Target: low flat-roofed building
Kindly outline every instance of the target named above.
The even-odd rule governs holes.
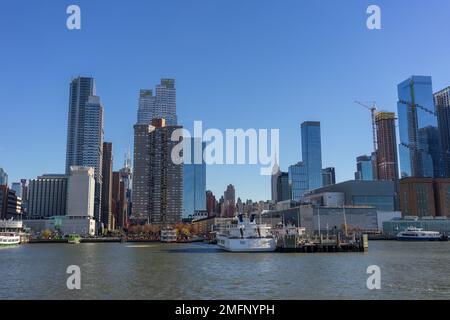
[[[262,217],[260,221],[274,226],[280,223],[292,223],[297,226],[305,228],[307,233],[317,233],[319,230],[324,233],[329,232],[330,234],[335,231],[340,232],[345,231],[345,223],[347,226],[347,231],[378,231],[378,217],[376,208],[367,206],[326,207],[310,205],[304,205],[297,207],[284,210],[266,212]]]
[[[348,206],[370,206],[375,208],[380,211],[395,211],[395,184],[391,181],[375,181],[353,180],[348,181],[320,188],[310,191],[305,197],[305,201],[311,201],[319,195],[330,193],[344,193],[344,203]]]

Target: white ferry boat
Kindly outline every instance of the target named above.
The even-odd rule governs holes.
[[[402,231],[397,234],[397,240],[408,241],[437,241],[444,240],[444,238],[442,234],[436,231],[425,231],[421,228],[412,227],[408,227],[405,231]]]
[[[16,233],[10,232],[1,232],[0,235],[0,246],[6,246],[19,245],[20,243],[20,235]]]
[[[217,235],[217,244],[221,249],[232,252],[272,252],[276,250],[276,241],[271,232],[271,227],[265,224],[257,224],[255,221],[255,215],[252,215],[250,219],[246,218],[238,214],[237,221],[223,227]]]

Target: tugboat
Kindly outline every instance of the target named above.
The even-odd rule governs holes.
[[[408,227],[405,231],[402,231],[397,234],[397,240],[406,241],[445,241],[449,238],[439,232],[435,231],[425,231],[421,228],[412,227]]]
[[[271,232],[271,227],[265,224],[257,224],[255,221],[255,217],[254,213],[250,218],[244,218],[242,214],[239,214],[235,222],[223,228],[217,235],[217,245],[222,249],[231,252],[272,252],[276,250],[276,241]]]

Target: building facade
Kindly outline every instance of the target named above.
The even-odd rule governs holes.
[[[8,176],[6,172],[5,173],[4,169],[0,167],[0,185],[8,185]]]
[[[0,220],[7,219],[22,220],[22,205],[21,198],[16,195],[15,191],[11,189],[6,185],[0,185]]]
[[[222,218],[223,217],[234,217],[236,212],[236,193],[234,185],[231,184],[230,183],[224,193],[223,200],[224,198]]]
[[[370,181],[375,180],[374,178],[373,165],[373,161],[372,156],[363,155],[358,157],[357,156],[356,163],[357,170],[355,173],[355,180],[359,180]]]
[[[133,186],[133,212],[132,217],[136,223],[169,224],[173,224],[181,221],[182,216],[183,178],[183,171],[182,154],[178,155],[181,157],[179,165],[172,158],[172,150],[179,143],[171,140],[172,133],[178,129],[183,129],[179,126],[166,126],[164,119],[152,119],[152,125],[135,125],[134,173]]]
[[[103,145],[102,175],[102,186],[101,209],[101,221],[105,229],[110,230],[114,230],[115,223],[114,218],[111,207],[112,203],[113,164],[113,156],[112,143],[108,142],[104,142]]]
[[[124,179],[122,177],[121,172],[113,172],[112,185],[112,197],[111,208],[115,223],[115,229],[121,229],[126,228],[127,224],[128,216],[128,210],[127,191]]]
[[[434,100],[438,121],[438,126],[440,135],[443,166],[443,176],[446,178],[450,178],[450,87],[448,87],[434,94]]]
[[[325,195],[328,193],[344,193],[345,205],[350,206],[363,206],[374,207],[379,211],[383,211],[390,212],[395,211],[395,191],[394,182],[390,181],[376,181],[354,180],[348,181],[325,187],[311,191],[306,197],[308,201],[312,197],[314,198],[318,195]]]
[[[310,189],[308,188],[309,184],[308,177],[307,168],[304,162],[298,162],[297,164],[289,166],[288,171],[288,177],[289,187],[291,199],[298,202],[302,201],[305,193]]]
[[[403,217],[411,216],[424,217],[428,217],[443,216],[450,217],[450,179],[438,178],[439,179],[425,178],[405,178],[400,180],[400,204]]]
[[[95,195],[95,187],[94,168],[88,167],[72,166],[67,189],[67,216],[73,217],[84,218],[94,218]]]
[[[212,191],[208,190],[207,192],[206,190],[206,210],[208,214],[209,217],[215,215],[217,206],[217,202],[215,196]]]
[[[165,119],[168,126],[177,125],[176,104],[176,96],[175,79],[161,79],[161,83],[156,86],[156,95],[153,95],[153,90],[145,89],[140,90],[137,124],[149,125],[153,119],[158,118]]]
[[[336,184],[336,180],[335,169],[334,167],[327,167],[329,168],[325,168],[322,170],[323,186],[327,186]]]
[[[398,110],[400,141],[399,149],[401,173],[401,178],[410,177],[440,177],[442,172],[441,162],[440,141],[436,114],[433,100],[432,81],[431,77],[425,76],[413,76],[398,85]]]
[[[84,123],[85,115],[84,115],[86,103],[88,102],[89,97],[95,95],[95,82],[93,78],[89,77],[79,77],[72,80],[70,85],[69,102],[68,122],[67,133],[66,166],[66,174],[70,175],[70,166],[75,165],[82,165],[82,153],[84,142],[84,130],[85,126]]]
[[[203,152],[205,148],[205,145],[200,138],[185,138],[183,141],[183,155],[184,159],[183,168],[183,210],[182,219],[191,219],[196,211],[206,211],[206,164],[203,159]]]
[[[321,133],[320,122],[314,121],[306,121],[301,124],[302,146],[302,160],[307,168],[308,180],[308,189],[311,190],[322,187],[322,164],[321,141]]]
[[[69,176],[60,174],[45,174],[29,181],[28,206],[27,219],[41,219],[53,216],[64,216],[67,212],[67,189]]]
[[[377,139],[377,169],[378,173],[377,176],[378,180],[398,181],[399,177],[397,149],[396,128],[395,122],[396,120],[396,115],[392,112],[378,112],[375,116]]]
[[[66,174],[70,174],[71,166],[81,166],[94,168],[95,188],[95,201],[94,216],[97,221],[101,221],[102,170],[103,146],[103,125],[104,121],[103,108],[99,97],[95,95],[95,82],[93,78],[87,77],[79,77],[72,80],[70,87],[69,110],[67,136],[66,167]]]

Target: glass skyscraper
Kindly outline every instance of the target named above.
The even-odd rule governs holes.
[[[71,170],[71,166],[81,166],[94,168],[95,189],[95,195],[94,216],[97,221],[101,220],[102,169],[103,147],[103,129],[104,125],[103,107],[99,97],[95,95],[95,82],[93,78],[89,77],[79,77],[72,80],[70,87],[68,122],[67,135],[66,168],[66,174],[70,174]]]
[[[442,150],[443,160],[443,173],[446,178],[450,178],[450,87],[448,87],[434,94],[434,99],[438,120],[438,125],[440,134]]]
[[[442,168],[441,165],[440,142],[437,120],[433,99],[432,80],[430,76],[412,76],[398,85],[398,110],[400,141],[399,149],[401,172],[401,177],[440,177]]]
[[[316,189],[322,187],[322,164],[321,145],[321,141],[320,122],[312,121],[308,121],[301,124],[302,146],[302,159],[307,169],[308,181],[308,189],[311,190]]]
[[[154,96],[152,90],[146,89],[140,90],[138,114],[137,124],[142,124],[147,125],[151,123],[152,119],[157,118],[163,118],[168,126],[177,124],[176,105],[176,96],[175,79],[161,79],[161,83],[156,86],[156,93]]]
[[[205,143],[199,138],[185,138],[184,143],[185,141],[183,152],[184,159],[183,170],[183,211],[182,215],[183,219],[188,219],[192,217],[196,211],[206,211],[206,165],[203,159],[203,152],[205,148]]]
[[[302,162],[298,162],[297,164],[289,166],[288,171],[288,177],[291,196],[291,199],[299,202],[303,200],[304,195],[308,190],[308,176],[306,164]]]
[[[357,157],[356,162],[357,160],[357,170],[355,174],[355,180],[361,180],[370,181],[375,180],[374,178],[373,161],[372,157],[367,155],[365,155]]]
[[[0,167],[0,185],[8,185],[8,176],[6,172],[5,173],[4,169]]]

